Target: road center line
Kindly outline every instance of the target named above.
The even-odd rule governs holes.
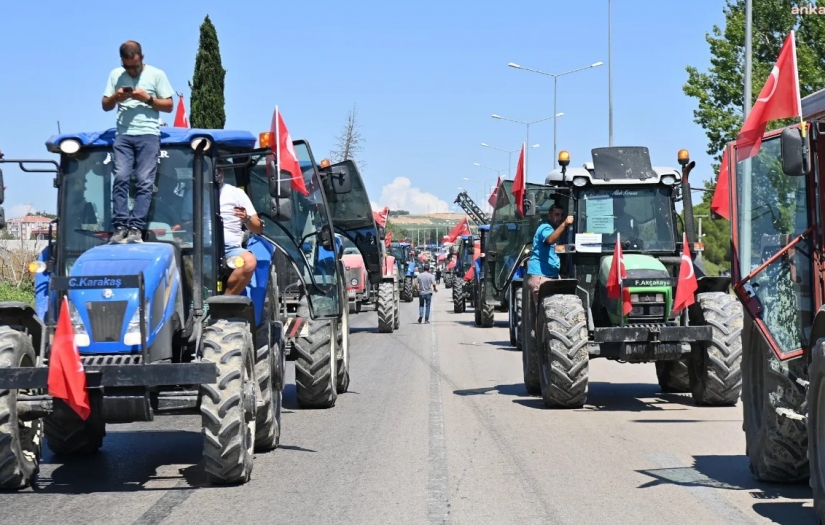
[[[449,489],[446,452],[443,402],[441,388],[441,373],[435,321],[435,313],[434,308],[432,312],[430,368],[429,403],[428,490],[427,489],[429,523],[438,524],[450,523]]]

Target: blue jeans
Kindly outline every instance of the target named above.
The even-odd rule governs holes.
[[[419,317],[424,317],[426,321],[429,319],[431,306],[432,294],[419,294]],[[426,316],[425,313],[425,305],[426,307]]]
[[[146,221],[152,199],[154,182],[160,153],[160,137],[155,135],[117,135],[113,146],[114,178],[112,194],[113,206],[112,225],[114,229],[121,228],[135,228],[142,231],[146,229]],[[130,217],[128,205],[130,183],[133,168],[136,176],[136,193],[134,205]]]

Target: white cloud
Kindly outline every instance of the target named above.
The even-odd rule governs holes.
[[[25,216],[29,213],[35,211],[33,207],[29,204],[18,204],[8,207],[4,207],[4,211],[7,219],[20,218]]]
[[[397,177],[389,184],[385,185],[382,189],[380,202],[384,203],[392,210],[406,210],[413,214],[426,213],[448,212],[450,206],[447,202],[440,199],[435,195],[413,187],[410,179],[406,177]]]
[[[381,211],[385,208],[382,206],[381,206],[373,201],[370,201],[371,206],[374,212],[375,211]]]

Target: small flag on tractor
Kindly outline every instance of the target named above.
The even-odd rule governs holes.
[[[698,289],[698,285],[686,235],[683,232],[683,242],[684,244],[679,276],[672,310],[674,314],[695,303],[695,294]]]
[[[623,279],[627,278],[626,270],[621,247],[620,234],[617,234],[617,239],[609,272],[606,285],[609,298],[618,299],[621,297],[623,304],[623,315],[629,314],[632,310],[629,289],[623,288]]]
[[[49,358],[48,383],[48,393],[53,397],[64,401],[85,421],[90,415],[90,404],[89,397],[86,387],[86,376],[79,352],[74,340],[75,336],[72,325],[67,297],[64,296]]]

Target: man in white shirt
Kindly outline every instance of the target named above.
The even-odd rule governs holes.
[[[224,182],[224,170],[218,169],[218,181],[220,189],[220,213],[223,221],[225,253],[227,261],[241,256],[245,264],[234,269],[228,280],[225,295],[240,295],[250,282],[257,264],[257,260],[253,254],[241,246],[243,239],[242,224],[252,233],[259,234],[263,233],[263,225],[258,216],[250,199],[244,191]]]

